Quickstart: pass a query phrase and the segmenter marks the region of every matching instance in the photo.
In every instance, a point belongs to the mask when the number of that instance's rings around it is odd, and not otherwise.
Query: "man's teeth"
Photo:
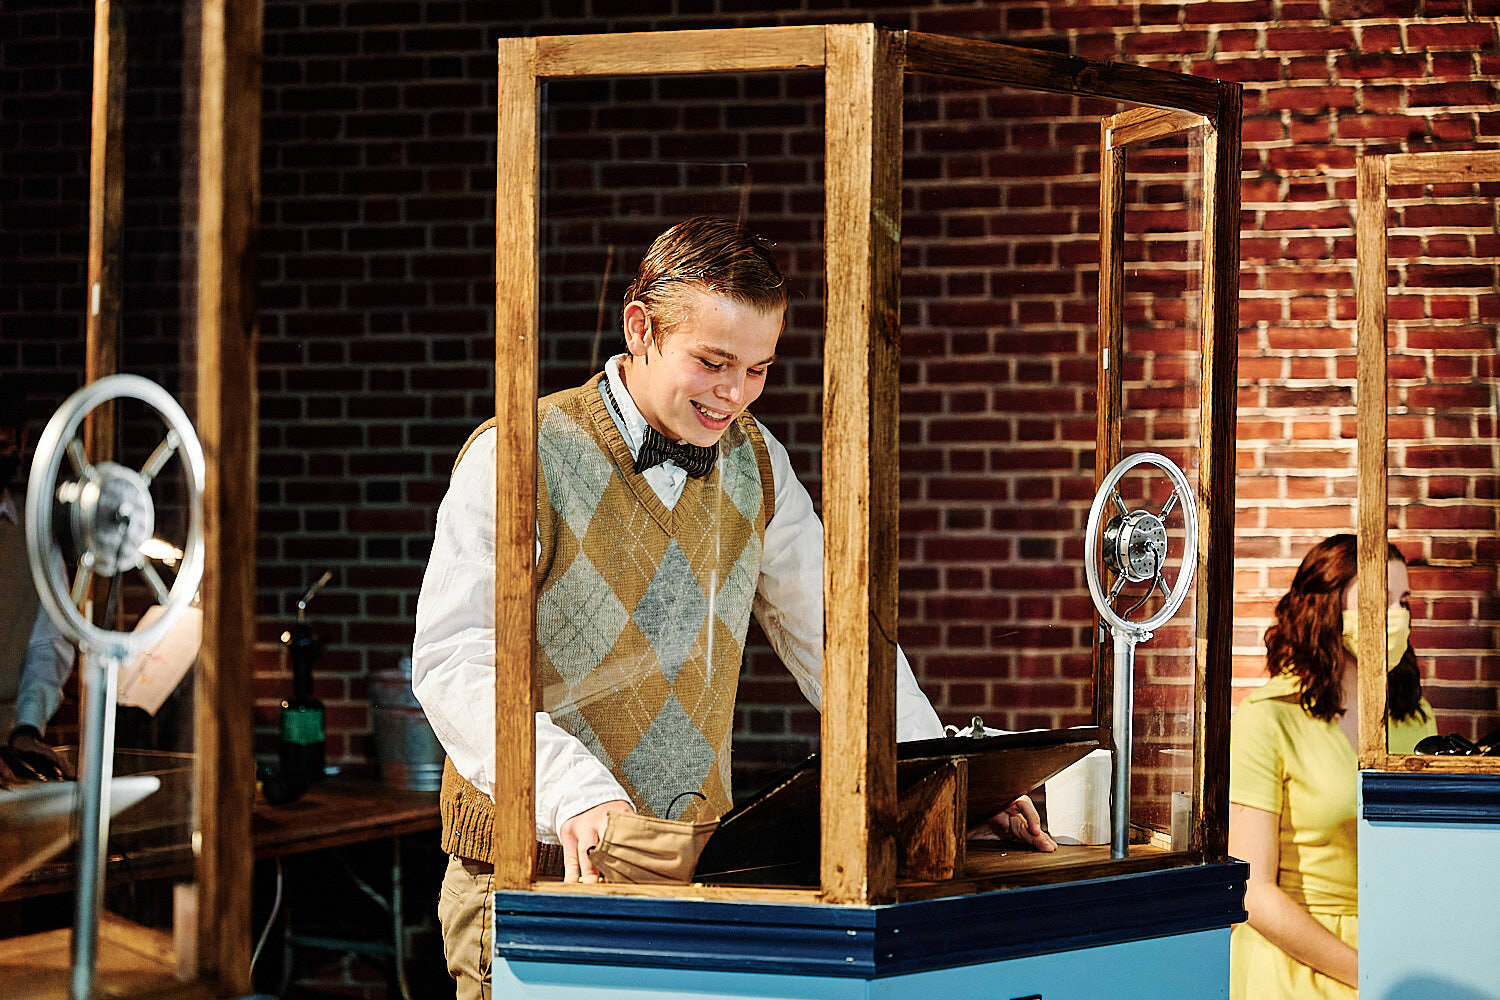
[[[726,419],[731,415],[728,413],[721,413],[707,408],[695,402],[693,405],[706,415],[715,420],[722,420]]]

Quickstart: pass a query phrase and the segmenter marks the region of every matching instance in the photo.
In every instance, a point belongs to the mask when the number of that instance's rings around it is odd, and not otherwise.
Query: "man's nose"
[[[725,377],[720,381],[719,390],[721,395],[727,400],[738,403],[743,396],[745,374],[741,371],[732,371],[726,370]]]

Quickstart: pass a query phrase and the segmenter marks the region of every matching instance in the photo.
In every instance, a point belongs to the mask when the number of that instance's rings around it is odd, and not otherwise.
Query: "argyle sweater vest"
[[[0,516],[0,578],[13,583],[4,606],[0,608],[0,739],[10,732],[15,723],[16,700],[28,645],[39,607],[39,600],[33,584],[23,527]]]
[[[669,510],[634,466],[628,445],[606,407],[596,375],[583,386],[538,401],[538,560],[533,692],[535,706],[586,746],[616,777],[640,813],[689,819],[723,814],[732,807],[730,764],[734,702],[751,608],[759,577],[765,527],[774,512],[774,488],[768,452],[752,418],[743,415],[720,437],[718,463],[705,479],[688,478],[677,504]],[[491,800],[458,774],[449,761],[445,766],[442,797],[444,850],[475,860],[489,861],[493,811]]]

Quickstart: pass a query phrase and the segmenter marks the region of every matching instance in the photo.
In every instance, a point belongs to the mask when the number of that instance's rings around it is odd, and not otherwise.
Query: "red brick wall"
[[[1356,152],[1499,145],[1497,2],[923,3],[774,11],[745,4],[471,3],[268,3],[266,11],[262,333],[261,644],[256,725],[265,741],[288,679],[275,641],[299,592],[326,567],[336,574],[312,615],[329,646],[317,689],[330,707],[333,759],[361,759],[369,750],[366,675],[394,664],[406,645],[435,509],[455,446],[490,409],[494,39],[498,35],[852,19],[1011,41],[1237,80],[1246,86],[1236,658],[1236,675],[1253,683],[1269,609],[1308,544],[1353,521],[1353,168]],[[919,82],[908,96],[905,313],[903,637],[943,713],[1018,726],[1083,720],[1088,610],[1075,566],[1091,461],[1096,108],[1054,98],[1016,100]],[[821,142],[816,79],[791,76],[724,81],[559,88],[550,112],[559,140],[550,177],[563,189],[612,193],[559,202],[547,260],[557,271],[546,381],[570,385],[613,341],[614,315],[600,316],[600,263],[609,260],[608,304],[651,230],[707,200],[717,212],[737,210],[745,167],[681,168],[666,189],[649,163],[686,159],[749,165],[749,216],[783,245],[799,289],[784,367],[760,411],[809,477],[816,470]],[[6,55],[0,124],[0,363],[35,375],[39,413],[77,383],[81,360],[88,19],[78,6],[8,3],[0,24]],[[1487,546],[1457,557],[1420,546],[1415,584],[1452,628],[1423,625],[1417,641],[1445,653],[1423,661],[1442,726],[1474,734],[1497,723],[1493,625],[1455,634],[1492,619],[1493,572],[1475,571],[1483,590],[1445,565],[1455,557],[1493,565]],[[778,668],[761,655],[746,668],[745,735],[811,734],[817,723]],[[1454,293],[1408,295],[1418,327],[1494,328],[1495,278],[1467,274]],[[1193,315],[1182,273],[1162,260],[1132,306],[1134,336],[1174,336]],[[1460,490],[1479,512],[1493,509],[1489,476],[1468,466],[1441,467],[1421,489]],[[142,244],[135,253],[158,269],[132,278],[127,307],[141,315],[177,248]],[[1483,194],[1462,246],[1437,249],[1493,256],[1493,192]],[[1157,352],[1141,383],[1179,385],[1170,357]],[[1152,424],[1138,438],[1190,449],[1185,430]],[[1406,221],[1417,240],[1452,235],[1453,221]],[[131,154],[147,173],[172,132]],[[565,155],[602,164],[587,177],[563,175]],[[1450,354],[1423,347],[1435,377]],[[136,113],[172,118],[172,107],[138,104]],[[165,345],[171,324],[145,316]],[[1141,188],[1141,203],[1160,207],[1159,192]],[[1182,241],[1155,240],[1169,258]]]
[[[1246,96],[1240,360],[1236,675],[1249,680],[1263,672],[1261,636],[1300,556],[1313,541],[1353,524],[1355,473],[1353,230],[1355,154],[1494,146],[1500,139],[1500,115],[1495,106],[1496,4],[1382,4],[1392,16],[1364,17],[1356,6],[1343,6],[1344,20],[1219,33],[1222,50],[1210,63],[1229,66],[1254,46],[1243,65]],[[1465,669],[1442,667],[1439,657],[1423,655],[1424,681],[1441,729],[1476,736],[1497,724],[1493,628],[1465,638]],[[1416,649],[1423,654],[1447,647],[1427,610],[1426,599],[1459,587],[1483,606],[1495,585],[1493,555],[1482,553],[1478,572],[1433,554],[1407,530],[1392,535],[1418,565],[1413,574]],[[1393,230],[1393,255],[1424,251],[1443,259],[1475,253],[1495,261],[1493,189],[1455,231],[1455,219],[1410,219],[1404,233]],[[1496,287],[1491,263],[1482,281],[1461,291],[1462,308],[1444,321],[1449,327],[1495,319]],[[1404,321],[1421,319],[1436,297],[1426,291],[1402,294],[1397,278],[1391,312],[1397,343],[1405,339]],[[1426,359],[1463,349],[1449,330],[1440,335],[1448,343],[1424,345]],[[1493,498],[1489,474],[1475,472],[1465,490]],[[1417,499],[1392,481],[1394,503]],[[1197,50],[1189,55],[1198,72],[1209,67]],[[1492,544],[1495,529],[1491,521],[1477,533]],[[1417,358],[1392,359],[1393,375]],[[1400,454],[1392,452],[1392,473],[1401,476]],[[1395,514],[1393,525],[1408,529],[1406,514]],[[1441,244],[1456,231],[1463,246]],[[1495,432],[1473,429],[1492,442]]]
[[[87,6],[62,11],[54,4],[36,4],[34,10],[8,4],[0,14],[0,45],[3,49],[0,91],[0,370],[26,373],[28,388],[42,398],[33,410],[40,413],[75,387],[79,379],[70,373],[82,370],[82,319],[87,231],[88,71],[92,18]]]
[[[872,19],[891,26],[975,36],[1237,80],[1245,86],[1235,670],[1240,692],[1262,675],[1261,633],[1302,552],[1321,536],[1354,523],[1353,172],[1357,152],[1500,146],[1500,0],[1223,0],[1219,2],[929,2],[777,8],[740,0],[445,2],[439,0],[267,1],[266,18],[261,324],[260,636],[255,707],[259,750],[271,749],[277,700],[291,687],[277,638],[302,590],[325,568],[336,574],[311,615],[329,645],[317,686],[330,711],[330,758],[358,762],[371,752],[366,679],[405,651],[436,509],[455,447],[491,409],[495,37],[503,35]],[[1077,567],[1092,468],[1097,116],[1110,108],[913,81],[907,98],[903,397],[903,642],[944,716],[1020,727],[1085,721],[1090,613]],[[739,211],[780,243],[797,291],[782,364],[757,412],[782,438],[817,496],[821,206],[820,81],[788,75],[712,81],[570,85],[550,94],[547,387],[575,384],[615,344],[613,303],[644,242],[665,223],[694,210]],[[1440,205],[1392,192],[1393,398],[1393,534],[1413,561],[1418,650],[1441,728],[1475,736],[1500,723],[1495,503],[1496,190],[1444,192]],[[8,0],[0,14],[0,369],[25,372],[37,422],[82,379],[90,8],[83,0]],[[124,365],[190,393],[177,374],[183,241],[178,230],[181,42],[170,7],[133,7]],[[1191,244],[1181,234],[1194,192],[1181,182],[1188,150],[1132,158],[1131,217],[1126,440],[1193,462],[1195,428],[1171,415],[1193,392]],[[754,766],[805,751],[817,721],[763,647],[746,665],[739,756]],[[1181,742],[1186,634],[1166,628],[1141,654],[1143,763],[1158,798],[1180,777],[1151,753]],[[312,972],[349,995],[380,994],[361,966]]]

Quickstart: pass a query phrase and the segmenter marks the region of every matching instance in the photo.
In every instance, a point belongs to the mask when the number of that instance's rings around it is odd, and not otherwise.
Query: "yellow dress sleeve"
[[[1284,769],[1282,733],[1273,705],[1266,702],[1246,700],[1231,720],[1229,797],[1231,802],[1279,814],[1282,810]]]

